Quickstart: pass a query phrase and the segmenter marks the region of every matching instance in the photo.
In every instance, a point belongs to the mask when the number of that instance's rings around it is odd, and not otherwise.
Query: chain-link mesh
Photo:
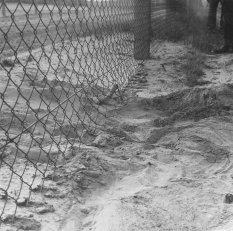
[[[0,7],[0,137],[0,223],[8,222],[4,214],[12,214],[15,218],[20,198],[25,197],[29,199],[34,190],[34,186],[44,182],[46,171],[53,171],[66,160],[67,150],[82,143],[85,135],[95,133],[96,126],[101,127],[101,122],[108,108],[114,106],[122,96],[122,90],[127,84],[130,77],[134,75],[136,68],[135,55],[145,57],[150,50],[151,31],[154,35],[153,47],[158,47],[166,32],[165,28],[174,19],[178,8],[184,10],[184,1],[153,0],[93,0],[2,0]]]
[[[162,41],[166,40],[175,41],[179,41],[183,39],[182,36],[184,34],[184,30],[186,29],[184,26],[184,20],[187,20],[187,15],[189,7],[188,6],[188,0],[152,0],[152,39],[153,37],[152,46],[153,51],[155,51],[159,49]]]
[[[96,125],[100,125],[101,118],[105,115],[105,101],[111,98],[114,104],[122,89],[127,83],[128,78],[133,75],[135,68],[133,57],[133,36],[131,28],[133,17],[133,4],[132,0],[96,1],[80,1],[76,0],[54,1],[45,0],[19,1],[2,1],[0,9],[0,54],[1,58],[0,65],[0,136],[1,140],[0,153],[0,219],[4,222],[4,214],[8,214],[14,203],[14,211],[10,212],[15,215],[19,199],[24,196],[30,198],[35,182],[44,180],[46,171],[51,168],[55,169],[58,164],[65,160],[67,151],[75,144],[80,144],[86,133],[94,133]]]

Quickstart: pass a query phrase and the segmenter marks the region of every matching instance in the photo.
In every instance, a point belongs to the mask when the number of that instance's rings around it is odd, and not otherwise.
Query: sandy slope
[[[116,178],[106,190],[95,192],[84,206],[88,212],[82,224],[73,230],[124,231],[187,230],[209,230],[213,231],[222,230],[232,230],[233,218],[233,205],[224,203],[225,194],[233,192],[232,168],[233,130],[231,81],[229,77],[230,73],[230,56],[208,57],[207,63],[216,67],[207,69],[205,78],[213,83],[194,89],[187,89],[183,83],[179,66],[182,61],[185,51],[182,46],[167,44],[156,57],[156,60],[149,61],[144,65],[148,81],[146,86],[140,88],[137,94],[140,98],[117,111],[115,119],[120,127],[125,129],[136,141],[132,143],[126,142],[120,147],[115,148],[112,154],[116,159],[124,157],[126,164],[121,166],[123,170],[118,171]],[[178,109],[182,112],[172,123],[167,125],[155,123],[159,118],[167,119],[166,107],[155,104],[162,95],[163,103],[167,104],[171,109]],[[176,94],[184,91],[183,98],[175,98]],[[205,107],[205,112],[196,111],[196,104],[200,108]],[[220,108],[216,105],[223,105],[231,107],[226,110]],[[159,65],[166,63],[166,71]],[[187,114],[188,110],[192,110],[193,117]],[[168,102],[166,102],[168,94],[171,94]],[[208,106],[215,105],[215,109]],[[173,106],[168,103],[173,102]],[[223,66],[224,61],[227,65]]]
[[[233,226],[233,205],[224,202],[225,195],[233,192],[233,164],[232,160],[233,144],[233,82],[230,77],[233,66],[231,55],[207,57],[204,80],[209,81],[209,84],[189,89],[185,84],[182,68],[186,53],[190,51],[183,46],[168,43],[164,43],[160,51],[155,54],[152,59],[146,62],[140,72],[130,82],[128,92],[128,104],[112,112],[113,116],[111,120],[106,121],[106,131],[99,134],[93,142],[82,146],[55,174],[54,187],[68,195],[62,199],[45,199],[49,203],[54,204],[55,212],[44,216],[34,215],[35,219],[41,221],[41,230],[84,231],[170,231],[231,231]]]

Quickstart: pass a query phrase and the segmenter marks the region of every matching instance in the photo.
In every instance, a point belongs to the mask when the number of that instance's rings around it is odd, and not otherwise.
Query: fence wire
[[[139,14],[135,10],[135,0],[92,0],[88,1],[72,0],[2,0],[0,7],[0,225],[9,221],[7,217],[10,213],[14,218],[18,208],[20,198],[25,197],[29,199],[38,181],[44,182],[47,170],[54,170],[66,160],[68,150],[73,146],[82,143],[85,135],[95,133],[96,126],[101,127],[102,118],[105,117],[109,104],[114,106],[122,97],[122,91],[136,71],[135,50],[145,51],[145,46],[140,42],[135,45],[135,31],[139,31],[142,41],[148,34],[148,30],[154,34],[153,46],[157,49],[167,30],[167,26],[174,19],[178,9],[184,11],[183,1],[153,0],[148,13],[148,8],[141,8],[141,20],[145,14],[152,15],[152,26],[141,23],[135,25],[135,18]]]
[[[35,181],[44,179],[48,166],[55,167],[65,159],[67,151],[72,145],[82,142],[84,135],[93,131],[105,114],[105,109],[103,101],[109,98],[116,101],[119,91],[126,85],[128,78],[135,72],[135,64],[132,57],[133,53],[132,45],[133,36],[131,30],[133,15],[132,1],[102,1],[80,2],[75,0],[59,1],[3,1],[1,5],[0,36],[0,54],[1,58],[0,65],[0,137],[1,141],[0,154],[0,189],[1,193],[0,206],[0,218],[4,222],[4,213],[8,213],[8,205],[15,204],[15,215],[18,201],[26,190],[30,197]]]
[[[152,0],[152,16],[151,14],[152,20],[151,24],[152,26],[152,38],[153,38],[151,46],[153,52],[157,51],[160,47],[161,43],[165,40],[174,41],[174,42],[182,40],[181,36],[183,35],[186,28],[184,28],[184,24],[182,21],[187,19],[188,7],[188,0]],[[193,2],[200,1],[198,0],[194,0]]]

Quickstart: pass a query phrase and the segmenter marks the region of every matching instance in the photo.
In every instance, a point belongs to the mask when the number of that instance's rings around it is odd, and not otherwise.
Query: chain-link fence
[[[6,222],[4,215],[11,213],[15,216],[20,199],[24,196],[30,199],[36,182],[44,180],[46,171],[54,169],[67,159],[67,151],[84,142],[86,134],[94,134],[97,125],[101,129],[101,122],[107,110],[123,100],[122,92],[131,76],[135,73],[137,64],[134,58],[141,59],[148,58],[150,50],[151,36],[153,31],[154,38],[153,47],[158,48],[161,40],[166,38],[167,28],[175,18],[178,11],[186,12],[186,1],[152,0],[92,0],[88,1],[82,0],[2,0],[0,8],[0,138],[0,222]]]
[[[153,52],[160,48],[160,44],[165,40],[174,41],[174,42],[183,40],[186,28],[184,27],[187,23],[188,12],[189,6],[189,0],[162,0],[158,1],[156,0],[152,0],[152,36],[153,40],[152,45]]]
[[[100,125],[101,118],[105,115],[105,104],[112,100],[111,104],[117,103],[121,90],[127,83],[128,78],[135,72],[135,63],[133,59],[133,35],[131,31],[131,26],[133,18],[133,2],[129,0],[125,1],[120,0],[114,1],[79,1],[75,0],[55,1],[14,1],[2,1],[0,10],[1,14],[0,27],[0,54],[1,58],[0,67],[0,92],[1,96],[0,103],[0,136],[1,140],[0,153],[0,217],[4,220],[4,213],[15,204],[15,209],[12,214],[16,212],[18,200],[23,196],[29,198],[36,181],[44,179],[46,170],[52,165],[55,169],[58,164],[65,160],[67,151],[75,144],[83,143],[83,137],[88,133],[94,133],[96,125]]]

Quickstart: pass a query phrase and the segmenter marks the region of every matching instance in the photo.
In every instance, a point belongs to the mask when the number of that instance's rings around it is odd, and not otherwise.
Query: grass
[[[206,84],[202,79],[204,73],[204,65],[206,58],[206,54],[213,53],[214,50],[220,47],[223,43],[223,33],[219,30],[214,33],[207,30],[207,18],[200,18],[193,16],[191,19],[187,20],[187,24],[182,26],[187,29],[185,32],[184,39],[185,43],[192,46],[193,49],[192,52],[187,54],[186,63],[182,66],[186,77],[186,84],[191,87]]]
[[[187,54],[186,61],[182,68],[184,72],[186,79],[185,78],[186,83],[189,87],[193,87],[199,85],[201,85],[205,82],[201,81],[202,76],[205,74],[203,70],[206,57],[205,55],[197,50],[193,50],[193,51]]]
[[[164,21],[165,20],[158,19],[153,22],[152,26],[153,34],[153,38],[155,39],[172,41],[173,42],[183,41],[187,35],[188,24],[187,23],[186,16],[179,14],[174,13],[174,15],[172,15]]]
[[[224,33],[219,30],[218,29],[215,33],[207,31],[207,20],[206,18],[202,19],[195,17],[193,17],[189,22],[189,31],[188,35],[187,40],[188,43],[192,44],[192,46],[202,52],[207,53],[212,53],[215,49],[220,47],[223,43],[223,34]]]
[[[185,75],[185,82],[189,87],[193,87],[205,83],[201,79],[204,74],[204,63],[206,58],[205,53],[209,53],[216,46],[216,41],[219,41],[219,39],[216,39],[216,34],[207,33],[206,22],[194,17],[191,19],[186,17],[188,16],[181,13],[177,13],[172,16],[173,20],[167,19],[166,25],[163,29],[161,33],[154,38],[157,39],[163,39],[168,41],[177,42],[181,41],[188,45],[192,45],[193,49],[188,53],[185,58],[185,63],[181,67]]]
[[[158,33],[159,30],[154,30],[155,34],[154,38],[175,42],[183,42],[193,48],[191,52],[187,54],[186,60],[182,67],[185,75],[185,81],[188,86],[192,87],[205,84],[202,78],[204,74],[204,65],[206,57],[206,54],[211,53],[216,49],[220,47],[223,43],[223,33],[220,31],[216,31],[215,33],[207,31],[207,18],[205,17],[199,18],[193,15],[188,17],[185,13],[179,12],[175,12],[171,17],[167,19],[166,23],[163,23],[162,30]]]
[[[202,52],[206,53],[210,53],[217,48],[219,48],[223,43],[223,34],[221,31],[217,31],[214,33],[207,31],[207,18],[205,17],[200,18],[192,15],[188,17],[185,12],[177,12],[171,14],[169,18],[167,18],[165,22],[160,20],[161,21],[154,21],[153,24],[154,39],[159,39],[166,40],[174,42],[177,42],[181,41],[186,43],[184,44],[192,45],[196,49]]]

